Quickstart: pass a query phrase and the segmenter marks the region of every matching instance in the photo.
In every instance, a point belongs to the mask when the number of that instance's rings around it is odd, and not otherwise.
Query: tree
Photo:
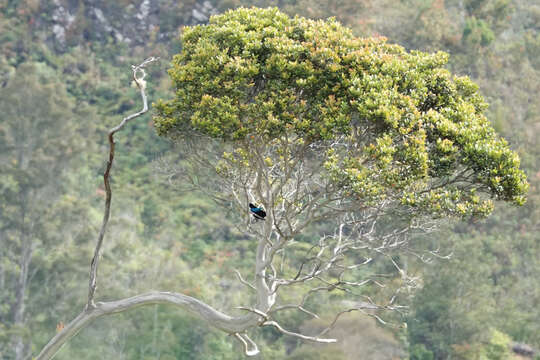
[[[0,298],[2,305],[0,309],[0,321],[7,326],[7,333],[12,340],[10,346],[13,351],[0,352],[8,358],[24,359],[30,351],[28,337],[32,317],[27,312],[30,279],[39,274],[39,269],[33,266],[33,254],[43,248],[49,250],[62,241],[61,231],[55,228],[58,219],[77,209],[77,205],[71,205],[69,200],[61,197],[70,160],[77,155],[84,146],[83,132],[76,121],[70,122],[71,118],[91,120],[91,115],[83,105],[76,107],[73,100],[51,70],[41,64],[26,63],[19,66],[7,83],[0,91],[0,106],[2,117],[0,133],[0,245],[3,255],[0,265]],[[67,213],[62,214],[60,207]]]
[[[257,346],[248,336],[246,331],[267,325],[284,334],[323,343],[336,341],[324,337],[342,314],[355,310],[385,322],[377,310],[402,311],[399,301],[416,283],[406,266],[409,255],[425,261],[432,256],[440,256],[435,244],[422,248],[412,235],[432,230],[435,224],[447,218],[474,218],[487,216],[493,208],[492,199],[523,204],[528,183],[519,167],[519,158],[497,134],[482,113],[486,106],[475,85],[468,78],[454,77],[442,68],[448,57],[443,53],[406,52],[401,46],[387,44],[384,39],[358,39],[334,20],[313,21],[298,17],[292,19],[274,9],[238,9],[212,18],[209,25],[184,29],[182,54],[175,56],[170,74],[175,85],[175,98],[156,104],[155,124],[160,135],[174,139],[189,154],[170,175],[191,187],[202,190],[228,211],[240,231],[256,243],[253,276],[246,278],[237,272],[238,278],[254,295],[241,309],[244,314],[228,315],[184,293],[152,292],[117,301],[95,302],[99,254],[107,223],[111,195],[108,178],[114,157],[113,135],[128,121],[146,110],[143,64],[134,68],[134,78],[140,88],[144,104],[143,111],[128,117],[108,134],[111,147],[105,178],[107,193],[105,217],[92,265],[87,308],[48,343],[37,359],[50,359],[65,342],[95,318],[149,304],[166,303],[185,308],[206,322],[240,340],[247,355],[259,353]],[[312,305],[314,297],[327,299],[341,308],[319,334],[309,335],[291,329],[291,310],[317,318]],[[371,298],[372,288],[381,286],[385,279],[401,282],[394,290]],[[267,213],[266,220],[255,220],[249,212],[248,203],[261,205]],[[372,273],[369,268],[375,259],[386,263],[386,273]]]
[[[448,243],[453,244],[452,259],[442,264],[435,262],[426,268],[422,289],[416,293],[409,312],[408,327],[408,339],[412,349],[423,349],[430,352],[435,359],[458,358],[459,352],[468,349],[480,351],[496,331],[510,335],[514,341],[534,344],[536,331],[538,325],[531,319],[539,314],[529,309],[528,302],[538,301],[538,290],[526,281],[527,274],[535,272],[538,267],[536,259],[532,254],[538,253],[538,241],[531,239],[529,234],[520,229],[527,221],[527,212],[534,208],[536,200],[534,195],[529,197],[526,206],[513,210],[522,214],[522,221],[515,224],[508,208],[504,213],[504,219],[495,214],[481,224],[460,224],[462,229],[454,229],[454,235],[448,234]],[[497,228],[496,224],[506,222],[503,230]]]

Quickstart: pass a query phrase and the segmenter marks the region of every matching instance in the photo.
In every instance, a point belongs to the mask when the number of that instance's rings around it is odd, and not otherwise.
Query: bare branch
[[[236,307],[236,309],[238,309],[246,311],[251,312],[263,318],[263,321],[265,321],[269,319],[269,315],[259,310],[251,308],[243,307]]]
[[[277,307],[270,312],[274,312],[273,313],[280,311],[290,309],[298,310],[307,314],[315,318],[320,318],[318,315],[313,312],[306,309],[303,305],[303,304],[294,305],[290,304],[291,305],[284,305]]]
[[[358,311],[360,309],[356,308],[352,308],[350,309],[344,310],[336,314],[333,320],[330,325],[318,334],[317,336],[322,336],[334,328],[338,320],[343,314],[354,311]]]
[[[256,291],[257,289],[250,283],[243,279],[242,275],[241,274],[238,270],[234,269],[235,272],[238,278],[241,283]]]
[[[326,338],[322,338],[304,335],[302,334],[289,331],[282,328],[277,322],[273,321],[267,321],[262,324],[262,326],[272,326],[276,328],[276,329],[284,334],[291,336],[297,337],[302,339],[305,340],[322,343],[333,343],[338,341],[335,339]]]
[[[123,128],[127,122],[147,112],[148,110],[147,97],[145,91],[146,87],[146,83],[144,79],[146,75],[144,68],[147,64],[158,60],[158,58],[150,57],[137,66],[132,65],[133,79],[139,88],[143,104],[143,108],[138,112],[132,114],[126,117],[116,126],[110,130],[108,134],[109,148],[109,157],[104,174],[104,183],[106,195],[104,214],[101,227],[91,264],[88,297],[86,308],[92,308],[95,306],[94,301],[95,292],[97,287],[97,280],[99,261],[101,253],[101,249],[108,222],[110,217],[110,210],[112,195],[110,184],[110,172],[113,164],[115,152],[114,134]]]
[[[233,335],[243,344],[244,352],[246,356],[254,356],[258,354],[259,350],[255,342],[253,342],[246,334],[242,334],[236,333]],[[249,346],[251,346],[251,350],[250,348]]]

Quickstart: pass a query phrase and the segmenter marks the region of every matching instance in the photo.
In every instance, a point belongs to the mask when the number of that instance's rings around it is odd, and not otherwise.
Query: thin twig
[[[273,321],[267,321],[262,324],[262,326],[272,326],[276,328],[276,329],[284,334],[300,338],[304,340],[312,341],[316,342],[325,343],[333,343],[338,341],[336,339],[326,338],[321,338],[310,336],[305,335],[298,333],[293,332],[286,330],[280,326],[277,322]]]
[[[243,278],[240,272],[236,269],[234,269],[235,272],[238,278],[241,283],[256,291],[256,290],[255,286],[248,282],[244,279]]]

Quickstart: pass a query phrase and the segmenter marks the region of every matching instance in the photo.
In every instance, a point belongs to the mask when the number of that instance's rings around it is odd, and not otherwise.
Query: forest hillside
[[[180,36],[185,26],[208,23],[210,16],[241,7],[277,7],[287,15],[318,19],[333,17],[359,37],[383,37],[410,50],[449,53],[448,71],[472,78],[489,105],[485,113],[491,124],[519,155],[530,186],[524,206],[498,204],[490,218],[449,224],[417,241],[437,245],[443,255],[424,265],[414,259],[401,259],[420,280],[419,285],[405,300],[409,310],[387,316],[388,327],[357,313],[344,315],[331,333],[341,341],[331,345],[312,345],[268,328],[252,336],[261,348],[260,359],[467,359],[540,359],[540,141],[540,0],[118,0],[1,0],[0,5],[0,359],[13,360],[32,359],[50,338],[82,310],[87,296],[89,268],[101,222],[105,193],[102,177],[108,152],[106,131],[140,108],[138,90],[132,83],[131,66],[153,55],[161,59],[147,68],[147,92],[151,103],[171,97],[174,91],[167,71],[174,55],[182,51]],[[221,309],[233,309],[244,296],[245,287],[236,279],[235,269],[248,274],[257,245],[231,225],[231,217],[216,210],[213,200],[199,192],[183,191],[171,177],[172,168],[184,159],[183,149],[157,135],[151,110],[117,135],[116,161],[112,176],[114,196],[111,219],[101,261],[99,297],[108,301],[152,290],[178,291],[202,299]],[[217,359],[228,360],[245,358],[237,342],[178,309],[156,305],[101,319],[84,329],[58,353],[57,359]],[[300,314],[285,320],[290,329],[312,333],[321,327],[320,320]],[[329,303],[313,301],[322,314],[333,309]],[[368,294],[376,299],[385,290]],[[370,272],[390,271],[374,267]]]

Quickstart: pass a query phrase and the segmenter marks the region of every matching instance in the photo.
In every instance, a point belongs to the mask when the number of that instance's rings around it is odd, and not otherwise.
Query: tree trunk
[[[27,233],[25,221],[25,207],[23,204],[22,214],[20,244],[21,242],[21,256],[19,264],[20,270],[16,285],[15,294],[15,302],[12,309],[13,317],[13,326],[20,329],[24,327],[25,321],[25,297],[27,286],[28,276],[28,272],[32,255],[32,246],[30,238]],[[15,360],[24,360],[27,346],[25,346],[23,335],[19,334],[14,335],[13,339],[15,356]]]

